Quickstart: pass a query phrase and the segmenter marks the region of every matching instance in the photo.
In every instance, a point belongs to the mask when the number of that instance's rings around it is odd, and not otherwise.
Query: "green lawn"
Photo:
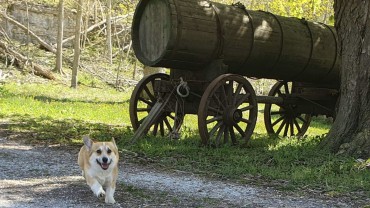
[[[356,162],[353,158],[333,155],[319,145],[323,137],[330,127],[330,122],[323,118],[319,118],[314,121],[309,129],[307,137],[303,139],[293,138],[271,138],[266,135],[263,122],[263,115],[259,112],[259,119],[254,133],[248,148],[225,146],[221,148],[209,148],[201,146],[198,134],[196,115],[187,116],[182,129],[182,137],[178,140],[169,140],[168,138],[150,137],[140,140],[137,144],[128,145],[133,134],[130,124],[128,108],[132,88],[124,92],[118,92],[108,87],[93,88],[81,85],[77,90],[72,89],[65,85],[52,82],[48,84],[21,84],[9,83],[0,85],[0,117],[2,121],[1,128],[6,128],[11,135],[19,136],[31,142],[61,143],[82,145],[80,137],[86,133],[99,140],[108,140],[115,137],[119,146],[123,153],[132,152],[142,159],[128,158],[134,162],[143,162],[142,158],[158,167],[188,171],[201,175],[231,179],[244,183],[250,183],[274,186],[279,189],[296,191],[301,190],[312,190],[316,193],[332,195],[341,195],[356,192],[356,196],[365,196],[370,194],[370,171],[365,169],[364,164]],[[264,109],[262,104],[259,109]]]

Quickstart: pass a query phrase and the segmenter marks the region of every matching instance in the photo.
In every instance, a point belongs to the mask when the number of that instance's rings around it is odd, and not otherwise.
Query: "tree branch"
[[[100,26],[105,24],[107,20],[105,19],[103,19],[103,20],[91,26],[85,30],[80,32],[82,33],[80,34],[82,34],[93,31],[95,28],[100,27]],[[112,16],[111,21],[113,21],[118,20],[126,18],[134,13],[128,13],[130,14],[113,17]],[[72,41],[75,37],[75,35],[72,36],[67,38],[62,41],[63,45],[64,44],[67,42]]]
[[[56,54],[56,49],[52,46],[47,43],[38,36],[33,32],[28,29],[30,28],[28,28],[17,21],[8,16],[5,12],[0,12],[1,17],[2,16],[10,22],[17,26],[18,27],[25,31],[38,41],[41,45],[49,51],[55,54]]]

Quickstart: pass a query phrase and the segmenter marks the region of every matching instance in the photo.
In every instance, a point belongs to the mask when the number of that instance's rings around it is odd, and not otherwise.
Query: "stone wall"
[[[17,3],[13,4],[7,8],[7,14],[14,19],[26,26],[29,24],[29,29],[33,32],[46,42],[50,44],[56,44],[58,25],[58,8],[50,7],[28,3],[28,7],[25,3]],[[35,43],[37,42],[27,35],[25,31],[19,28],[5,20],[1,20],[0,25],[3,26],[10,38],[17,40],[23,43],[31,42]],[[74,35],[75,20],[75,14],[71,11],[65,9],[64,16],[64,38]],[[66,45],[73,43],[70,42]]]

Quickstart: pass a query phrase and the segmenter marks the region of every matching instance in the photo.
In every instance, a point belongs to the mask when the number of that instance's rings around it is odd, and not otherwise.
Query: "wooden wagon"
[[[340,60],[338,49],[336,32],[331,26],[295,18],[282,17],[268,12],[247,10],[242,4],[227,5],[201,0],[141,0],[137,6],[132,25],[133,48],[137,57],[144,65],[170,68],[170,74],[154,74],[143,78],[134,89],[130,102],[130,116],[132,125],[135,131],[134,140],[148,133],[177,138],[185,115],[195,113],[198,117],[198,128],[203,144],[219,146],[228,142],[234,143],[247,142],[253,133],[257,121],[258,103],[265,103],[264,114],[265,125],[268,133],[284,136],[303,136],[309,126],[312,116],[321,115],[334,116],[340,81],[339,70]],[[267,96],[257,96],[251,84],[245,77],[274,79],[278,80]]]

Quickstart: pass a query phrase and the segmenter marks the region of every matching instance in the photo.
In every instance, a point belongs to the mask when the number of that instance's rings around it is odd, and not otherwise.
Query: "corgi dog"
[[[116,181],[118,176],[118,165],[119,155],[117,147],[113,137],[111,142],[93,142],[89,136],[84,136],[83,139],[84,144],[81,148],[78,155],[78,163],[82,171],[82,175],[93,192],[97,197],[101,197],[105,196],[105,203],[115,203],[114,196],[115,189],[116,185]]]

